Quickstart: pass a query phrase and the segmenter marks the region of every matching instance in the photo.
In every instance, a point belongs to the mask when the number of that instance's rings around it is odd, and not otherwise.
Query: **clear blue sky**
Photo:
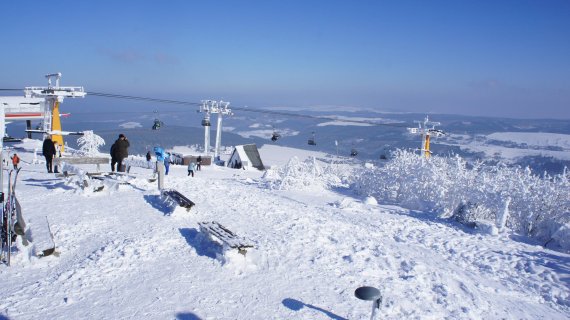
[[[359,106],[394,111],[434,112],[526,118],[570,118],[570,0],[418,1],[335,1],[141,1],[4,1],[0,4],[1,66],[0,88],[17,88],[33,85],[45,85],[45,73],[63,72],[62,84],[83,86],[89,91],[198,101],[202,99],[225,99],[237,106],[249,105],[253,107],[335,105]]]

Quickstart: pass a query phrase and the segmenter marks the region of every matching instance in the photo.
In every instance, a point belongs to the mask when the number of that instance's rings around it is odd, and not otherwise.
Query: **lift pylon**
[[[437,136],[441,136],[445,134],[442,130],[436,129],[434,127],[442,124],[439,122],[434,122],[429,120],[428,116],[422,121],[413,121],[418,124],[418,128],[408,128],[408,131],[413,134],[421,134],[421,140],[420,151],[425,157],[427,160],[431,156],[430,145],[430,139],[431,135]],[[431,128],[427,127],[431,126]]]
[[[84,98],[86,94],[83,87],[63,87],[59,86],[62,73],[54,73],[45,75],[48,81],[48,87],[26,87],[24,90],[25,97],[30,98],[43,98],[46,100],[45,109],[43,112],[43,132],[60,131],[62,130],[60,117],[59,106],[63,101],[65,97],[75,98],[78,97]],[[52,140],[60,145],[63,153],[65,147],[62,134],[52,134]],[[52,78],[55,78],[55,86],[52,86]],[[48,135],[47,132],[43,135]]]
[[[204,146],[205,154],[208,155],[210,147],[210,127],[211,125],[210,120],[211,114],[218,114],[217,120],[216,137],[214,153],[214,160],[219,156],[221,145],[222,121],[223,115],[231,115],[233,114],[229,106],[229,102],[222,101],[206,100],[201,100],[202,104],[199,111],[205,114],[202,121],[202,125],[205,129],[205,139]]]

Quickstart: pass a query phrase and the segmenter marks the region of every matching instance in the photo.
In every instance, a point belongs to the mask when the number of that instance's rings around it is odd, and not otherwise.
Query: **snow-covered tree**
[[[409,208],[433,213],[443,217],[451,217],[467,225],[477,225],[481,223],[490,223],[501,229],[506,228],[542,241],[553,243],[559,242],[556,237],[564,227],[570,227],[570,174],[565,170],[562,174],[554,176],[546,175],[540,176],[532,172],[529,168],[511,167],[503,164],[489,165],[480,162],[470,163],[458,156],[448,157],[432,156],[428,161],[411,152],[397,149],[390,161],[381,167],[369,167],[355,173],[354,186],[356,191],[365,196],[371,196]]]
[[[105,143],[104,139],[97,135],[92,132],[94,131],[84,131],[84,135],[77,140],[81,152],[86,155],[93,156],[99,154],[99,147],[106,144]]]
[[[304,189],[317,187],[320,188],[328,188],[342,185],[342,175],[338,165],[333,165],[321,166],[313,156],[302,162],[296,157],[292,157],[284,167],[273,168],[266,171],[263,178],[269,188],[281,190]]]

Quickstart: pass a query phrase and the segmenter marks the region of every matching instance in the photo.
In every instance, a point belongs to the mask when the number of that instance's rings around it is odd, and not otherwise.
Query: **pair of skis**
[[[28,239],[26,239],[26,225],[23,217],[21,208],[15,193],[17,180],[20,169],[15,170],[10,170],[8,180],[8,194],[0,192],[0,199],[1,203],[0,207],[1,215],[1,245],[0,260],[9,266],[11,257],[12,245],[18,235],[22,236],[22,243],[28,246]],[[37,224],[33,224],[34,233],[37,239],[31,240],[34,244],[34,247],[39,257],[51,255],[55,252],[55,244],[53,235],[47,217],[44,225],[41,221]],[[44,235],[44,239],[41,239],[40,235]]]
[[[0,259],[9,266],[10,264],[11,252],[12,244],[15,240],[17,235],[16,230],[18,228],[18,233],[23,232],[25,228],[25,224],[21,216],[21,210],[19,210],[19,205],[16,198],[15,190],[18,174],[21,168],[9,171],[8,184],[8,193],[0,192],[0,199],[2,203],[1,208],[2,213],[1,224],[1,246]]]

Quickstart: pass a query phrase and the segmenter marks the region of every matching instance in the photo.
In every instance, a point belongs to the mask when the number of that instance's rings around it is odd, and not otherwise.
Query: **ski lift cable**
[[[342,119],[338,119],[334,117],[306,115],[295,113],[247,107],[234,107],[231,109],[242,111],[289,117],[293,117],[317,120],[340,120],[344,122],[363,124],[367,124],[373,126],[384,126],[402,128],[406,128],[409,126],[405,124],[387,123],[380,123],[364,120]],[[86,92],[88,95],[116,99],[123,99],[158,103],[182,105],[201,106],[202,103],[186,101],[145,97],[97,92]],[[0,88],[0,91],[13,91],[24,90],[22,89],[4,89]],[[123,113],[139,113],[137,112],[120,112]],[[188,112],[186,111],[170,111],[173,112]]]

